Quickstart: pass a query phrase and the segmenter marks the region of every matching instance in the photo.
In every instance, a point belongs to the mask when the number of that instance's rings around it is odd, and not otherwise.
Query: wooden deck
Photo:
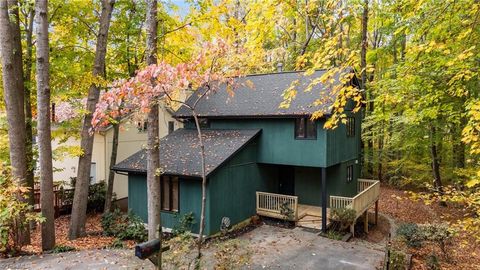
[[[317,206],[298,204],[298,196],[293,196],[280,194],[261,192],[256,193],[257,200],[256,211],[258,215],[294,221],[299,226],[317,229],[321,229],[322,213],[322,208]],[[377,213],[378,200],[380,193],[380,185],[379,181],[374,180],[358,179],[358,192],[356,196],[352,197],[330,196],[330,207],[333,208],[350,208],[356,210],[356,220],[362,215],[375,203]],[[330,208],[327,209],[327,228],[329,224]],[[289,215],[285,216],[285,209],[288,209]],[[368,224],[368,215],[365,215],[366,219],[365,224]],[[368,231],[367,225],[365,230]],[[351,230],[354,230],[352,225]]]

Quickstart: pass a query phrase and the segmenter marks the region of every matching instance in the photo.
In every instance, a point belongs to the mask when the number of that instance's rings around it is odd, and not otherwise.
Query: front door
[[[280,166],[278,171],[279,175],[279,192],[280,194],[289,195],[294,195],[295,193],[294,185],[295,181],[294,176],[294,167],[292,166]]]

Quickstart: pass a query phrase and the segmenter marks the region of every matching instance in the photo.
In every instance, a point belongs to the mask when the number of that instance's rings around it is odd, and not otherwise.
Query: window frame
[[[294,125],[294,138],[297,140],[316,140],[317,138],[317,125],[316,121],[312,121],[309,117],[298,117],[300,118],[295,118]],[[309,127],[309,123],[311,123],[310,127],[313,126],[313,136],[308,136]],[[303,137],[299,136],[299,132],[297,132],[297,131],[302,124],[303,126]],[[303,125],[302,123],[301,125],[302,121],[303,119]]]
[[[176,176],[166,175],[162,175],[160,178],[161,193],[160,196],[160,206],[161,212],[176,213],[178,213],[180,209],[180,186],[179,182],[181,180]],[[164,206],[164,202],[163,198],[165,190],[164,182],[168,179],[168,206]],[[176,178],[177,188],[177,203],[176,207],[175,207],[173,199],[173,183],[175,178]]]
[[[348,118],[347,116],[346,129],[346,136],[349,137],[355,137],[356,133],[356,122],[355,117],[351,116],[349,116]]]
[[[350,164],[349,166],[348,164],[346,170],[347,168],[346,181],[347,183],[351,183],[353,181],[354,171],[353,164]]]

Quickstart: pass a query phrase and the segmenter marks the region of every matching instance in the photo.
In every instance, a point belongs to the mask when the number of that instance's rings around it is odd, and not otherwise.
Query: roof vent
[[[281,62],[280,61],[277,65],[277,72],[283,72],[283,63]]]

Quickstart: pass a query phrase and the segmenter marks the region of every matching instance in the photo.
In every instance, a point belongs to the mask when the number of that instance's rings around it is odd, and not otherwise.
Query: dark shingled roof
[[[161,139],[160,144],[160,163],[163,174],[174,175],[180,175],[197,177],[201,177],[201,162],[200,149],[196,130],[192,129],[179,129]],[[207,176],[226,161],[256,136],[261,130],[203,130],[203,134],[206,156],[206,170]],[[146,173],[147,167],[147,153],[144,148],[113,167],[115,171]]]
[[[305,115],[309,115],[316,111],[322,110],[327,116],[330,112],[329,108],[336,99],[331,92],[319,82],[310,92],[303,92],[313,80],[322,76],[327,71],[323,70],[317,70],[311,75],[306,77],[303,72],[286,72],[267,74],[251,75],[237,79],[237,87],[234,91],[234,97],[230,96],[224,84],[218,91],[209,94],[198,103],[196,111],[199,116],[208,117],[271,117]],[[298,91],[296,98],[291,102],[289,109],[280,109],[279,106],[283,100],[282,93],[291,86],[295,80],[299,80],[299,84],[294,88]],[[175,114],[175,117],[182,118],[186,118],[191,117],[191,111],[183,105]],[[193,93],[187,101],[191,106],[206,89],[199,89],[197,92]],[[319,107],[312,104],[317,100],[321,100],[322,104]],[[338,82],[338,74],[334,81]],[[253,83],[253,87],[249,86]]]

